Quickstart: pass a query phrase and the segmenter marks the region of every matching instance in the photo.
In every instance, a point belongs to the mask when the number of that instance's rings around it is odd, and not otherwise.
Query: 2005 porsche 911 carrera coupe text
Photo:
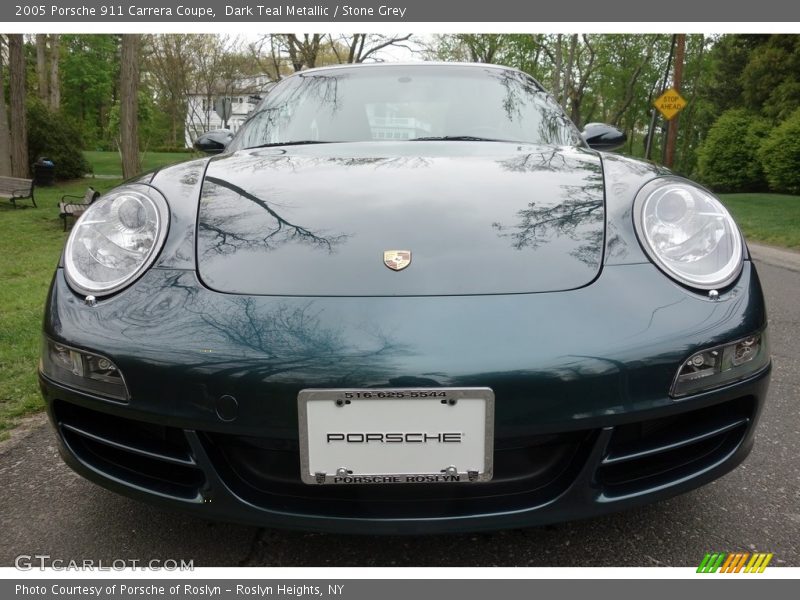
[[[590,123],[581,134],[537,82],[517,70],[487,65],[424,63],[342,66],[300,72],[276,84],[232,139],[200,138],[196,145],[216,155],[161,169],[127,182],[98,199],[74,225],[48,295],[39,380],[64,458],[76,472],[114,491],[214,519],[324,531],[414,533],[507,528],[597,515],[665,498],[703,485],[733,469],[749,454],[768,384],[770,364],[763,293],[742,236],[726,210],[710,192],[657,166],[606,152],[622,144],[625,135],[610,126]]]

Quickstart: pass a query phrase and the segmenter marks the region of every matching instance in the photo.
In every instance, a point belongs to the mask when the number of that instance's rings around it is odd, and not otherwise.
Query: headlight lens
[[[134,184],[116,189],[94,202],[76,223],[67,241],[64,260],[66,276],[71,287],[77,292],[92,295],[107,295],[122,289],[146,269],[155,259],[166,236],[169,215],[166,201],[161,194],[149,186]]]
[[[676,178],[663,178],[651,182],[640,191],[634,206],[634,217],[638,235],[646,252],[655,263],[670,276],[683,284],[702,289],[715,289],[724,287],[736,280],[742,270],[743,252],[743,241],[738,228],[725,207],[713,196],[704,190]]]

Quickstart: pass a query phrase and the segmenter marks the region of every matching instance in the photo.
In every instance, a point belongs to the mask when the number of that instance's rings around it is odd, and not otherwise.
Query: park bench
[[[100,195],[100,192],[96,191],[92,187],[88,187],[86,192],[83,197],[76,195],[63,195],[59,204],[60,217],[63,221],[64,225],[64,232],[67,228],[67,220],[69,216],[76,220]],[[81,202],[65,202],[69,198],[79,199]]]
[[[34,181],[31,179],[27,179],[3,176],[0,176],[0,197],[9,198],[15,209],[17,207],[16,200],[30,199],[36,208],[36,204],[34,194]]]

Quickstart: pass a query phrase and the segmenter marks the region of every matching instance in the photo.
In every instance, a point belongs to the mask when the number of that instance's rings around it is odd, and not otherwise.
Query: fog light
[[[728,384],[745,378],[760,370],[769,363],[766,330],[760,333],[729,344],[708,349],[693,355],[686,360],[677,374],[671,390],[671,396],[679,397]]]
[[[127,401],[129,396],[122,374],[111,360],[102,356],[54,342],[47,337],[43,337],[40,365],[41,372],[47,377],[58,383],[78,389],[122,401]]]
[[[718,350],[712,350],[693,355],[686,363],[681,371],[680,377],[685,381],[693,381],[710,376],[718,372],[721,361],[722,353]]]
[[[759,336],[752,336],[737,343],[734,348],[734,352],[732,358],[732,363],[734,366],[738,366],[754,359],[760,347],[760,340]]]

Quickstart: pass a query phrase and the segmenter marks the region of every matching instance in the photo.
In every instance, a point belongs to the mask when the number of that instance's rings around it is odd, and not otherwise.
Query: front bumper
[[[585,431],[530,437],[525,447],[496,448],[496,481],[484,484],[419,484],[407,486],[307,486],[299,482],[299,460],[292,442],[268,441],[233,437],[225,443],[207,432],[166,427],[130,420],[79,407],[87,401],[48,381],[42,381],[51,419],[57,430],[61,456],[77,473],[115,492],[210,519],[266,526],[346,533],[414,534],[516,528],[602,515],[663,499],[697,488],[732,470],[748,456],[768,381],[768,369],[752,379],[691,400],[691,406],[707,407],[647,420],[623,422]],[[247,456],[266,459],[259,467],[270,472],[257,478],[248,471],[259,464],[243,459]]]
[[[130,386],[130,402],[115,402],[78,392],[41,377],[41,387],[67,463],[80,474],[114,491],[210,518],[267,526],[354,533],[424,533],[520,527],[598,515],[666,498],[707,483],[737,466],[749,453],[768,385],[769,368],[744,381],[674,402],[666,393],[680,363],[698,349],[740,338],[765,326],[766,316],[756,274],[748,262],[738,284],[714,303],[674,285],[649,265],[609,266],[592,286],[562,293],[491,297],[332,299],[244,297],[213,293],[198,284],[192,272],[154,269],[124,293],[89,308],[70,292],[57,272],[48,302],[44,331],[54,340],[107,355],[119,366]],[[495,476],[492,482],[396,486],[311,486],[300,483],[296,397],[304,387],[491,386],[496,395]],[[386,314],[404,316],[396,327],[386,329]],[[235,407],[219,403],[225,397],[236,397]]]

